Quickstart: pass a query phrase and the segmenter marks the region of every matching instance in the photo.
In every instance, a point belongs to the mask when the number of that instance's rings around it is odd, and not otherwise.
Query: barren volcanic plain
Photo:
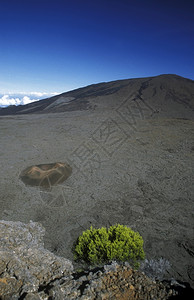
[[[107,226],[119,223],[129,226],[143,236],[145,253],[148,259],[166,258],[171,266],[167,277],[189,282],[194,287],[194,139],[194,81],[175,75],[161,75],[156,77],[132,79],[96,84],[23,106],[0,109],[0,156],[1,160],[0,177],[0,219],[5,220],[28,222],[32,220],[40,223],[46,228],[45,247],[58,255],[73,259],[71,249],[73,243],[80,233],[92,225],[96,227]],[[68,164],[72,170],[71,174],[66,180],[47,187],[26,185],[20,178],[22,171],[31,166],[56,164]]]

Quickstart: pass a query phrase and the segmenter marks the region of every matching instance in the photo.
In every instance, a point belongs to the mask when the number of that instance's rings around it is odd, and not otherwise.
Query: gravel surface
[[[67,112],[53,113],[45,108],[44,114],[13,115],[0,117],[0,157],[1,161],[0,176],[0,219],[11,221],[19,221],[27,223],[31,220],[42,224],[46,230],[44,241],[45,247],[56,254],[72,260],[71,248],[76,238],[91,225],[95,227],[108,226],[118,223],[126,225],[139,232],[144,240],[144,249],[148,259],[158,259],[163,258],[169,261],[170,267],[165,277],[188,282],[194,287],[194,215],[193,202],[194,196],[193,179],[194,159],[193,82],[170,76],[164,77],[156,77],[151,80],[141,79],[130,81],[118,88],[109,86],[108,92],[103,92],[103,84],[92,93],[92,86],[81,97],[82,103],[88,102],[86,106],[76,108],[76,101]],[[55,163],[55,162],[68,163],[72,169],[72,173],[67,180],[60,184],[46,189],[25,185],[19,178],[20,174],[25,168],[35,165]],[[51,107],[59,110],[60,100],[56,105]],[[63,105],[70,105],[62,98]],[[77,91],[71,97],[79,97]]]

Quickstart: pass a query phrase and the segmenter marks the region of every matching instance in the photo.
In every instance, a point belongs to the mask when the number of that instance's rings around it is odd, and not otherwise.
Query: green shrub
[[[105,262],[113,260],[124,261],[129,261],[137,265],[137,260],[144,259],[145,256],[143,248],[143,239],[138,232],[134,232],[133,230],[128,227],[123,225],[118,224],[107,228],[103,227],[99,229],[96,229],[92,227],[88,230],[84,231],[81,236],[79,236],[74,246],[74,256],[76,260],[83,260],[88,263],[93,264]]]

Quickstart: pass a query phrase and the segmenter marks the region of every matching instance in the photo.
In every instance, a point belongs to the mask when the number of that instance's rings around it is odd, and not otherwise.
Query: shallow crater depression
[[[72,172],[72,168],[66,163],[56,162],[57,163],[43,164],[35,165],[27,167],[27,168],[22,171],[19,177],[26,185],[43,187],[46,188],[50,188],[50,187],[58,184],[63,182],[70,176]]]

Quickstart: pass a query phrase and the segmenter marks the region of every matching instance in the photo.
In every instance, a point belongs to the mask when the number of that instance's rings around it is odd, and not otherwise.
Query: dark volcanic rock
[[[40,224],[31,222],[28,225],[20,222],[13,222],[1,221],[0,224],[0,296],[4,299],[19,299],[20,296],[25,294],[37,292],[42,287],[59,278],[69,275],[73,268],[72,263],[68,260],[64,258],[58,257],[44,248],[43,245],[44,228]]]

